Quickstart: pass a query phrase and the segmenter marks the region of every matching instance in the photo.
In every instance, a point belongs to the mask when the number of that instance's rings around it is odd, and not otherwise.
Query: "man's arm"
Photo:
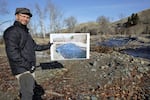
[[[35,52],[36,51],[40,51],[50,49],[50,48],[53,43],[50,43],[43,45],[36,44],[34,40],[33,39],[34,47]]]

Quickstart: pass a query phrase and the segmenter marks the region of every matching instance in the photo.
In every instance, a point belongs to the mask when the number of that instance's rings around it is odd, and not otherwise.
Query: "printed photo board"
[[[51,33],[50,36],[50,42],[54,44],[52,45],[50,50],[51,54],[50,53],[51,59],[52,60],[80,60],[89,59],[90,45],[90,34],[88,33]]]

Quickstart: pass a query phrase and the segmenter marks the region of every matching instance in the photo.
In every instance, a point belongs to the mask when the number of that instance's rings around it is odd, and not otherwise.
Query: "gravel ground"
[[[43,95],[43,99],[46,100],[105,100],[103,99],[110,100],[116,99],[121,100],[119,99],[126,100],[138,100],[136,99],[142,100],[146,100],[150,99],[150,65],[149,61],[144,60],[140,58],[136,58],[123,54],[114,51],[110,53],[105,53],[91,52],[91,56],[89,57],[92,59],[80,61],[79,60],[73,61],[58,61],[63,64],[64,68],[58,69],[41,70],[39,67],[36,71],[36,79],[40,85],[44,88],[45,92],[45,95]],[[0,90],[8,96],[5,97],[12,98],[17,98],[18,84],[17,86],[16,80],[11,74],[8,63],[6,58],[2,57],[4,58],[0,58],[1,63],[0,80]],[[0,99],[1,100],[2,100],[3,96],[4,95],[2,95]]]

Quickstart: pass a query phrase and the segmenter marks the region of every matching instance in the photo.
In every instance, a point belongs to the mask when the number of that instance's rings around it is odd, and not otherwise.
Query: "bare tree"
[[[125,17],[126,16],[122,13],[121,12],[118,16],[119,20],[120,19],[118,24],[117,22],[117,26],[115,28],[115,33],[118,34],[125,34],[126,33],[125,26],[124,25],[126,24],[124,24],[126,20],[124,19]]]
[[[6,23],[11,23],[12,20],[8,20],[6,21],[0,21],[0,35],[4,30],[3,24],[4,25]]]
[[[68,27],[69,31],[74,32],[75,26],[77,23],[77,21],[75,17],[71,16],[69,17],[68,18],[64,20],[65,25]]]
[[[11,22],[11,20],[6,20],[8,21],[4,21],[0,23],[0,27],[3,23],[4,24],[8,22]]]
[[[43,11],[37,3],[35,4],[36,12],[39,18],[39,22],[41,30],[42,35],[43,33],[43,38],[45,38],[45,32],[46,34],[45,29],[44,23],[45,15],[45,13],[44,15],[45,11],[44,9]]]
[[[29,25],[28,23],[28,27],[30,30],[29,29],[31,36],[32,34],[32,36],[36,33],[37,29],[35,29],[33,21],[30,21]]]
[[[4,14],[8,14],[8,12],[7,5],[8,5],[6,0],[0,0],[0,16],[3,16]],[[0,27],[3,23],[4,24],[10,21],[11,20],[3,21],[0,20]]]
[[[147,14],[145,17],[145,21],[144,24],[146,25],[144,31],[144,33],[149,34],[150,34],[150,18]]]
[[[50,20],[50,32],[56,32],[60,30],[62,26],[61,25],[61,21],[63,14],[61,11],[62,10],[60,10],[55,6],[57,5],[55,5],[50,1],[48,1],[47,5],[47,9],[49,14]]]
[[[100,29],[99,27],[100,31],[99,29],[100,33],[108,33],[109,31],[109,22],[110,24],[109,18],[108,18],[104,16],[99,16],[96,21],[99,25]]]
[[[8,3],[7,5],[7,0],[0,0],[0,13],[1,15],[6,14],[8,14],[8,8],[7,10]]]

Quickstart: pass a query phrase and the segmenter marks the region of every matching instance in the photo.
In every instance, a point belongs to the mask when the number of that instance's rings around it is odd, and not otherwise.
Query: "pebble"
[[[93,66],[95,66],[96,68],[97,64],[97,60],[96,62],[95,60]]]
[[[91,69],[92,72],[96,72],[97,70],[94,68]]]
[[[96,96],[91,96],[91,99],[89,100],[98,100]]]
[[[101,66],[101,69],[106,69],[110,67],[107,65],[103,65],[105,66]]]

